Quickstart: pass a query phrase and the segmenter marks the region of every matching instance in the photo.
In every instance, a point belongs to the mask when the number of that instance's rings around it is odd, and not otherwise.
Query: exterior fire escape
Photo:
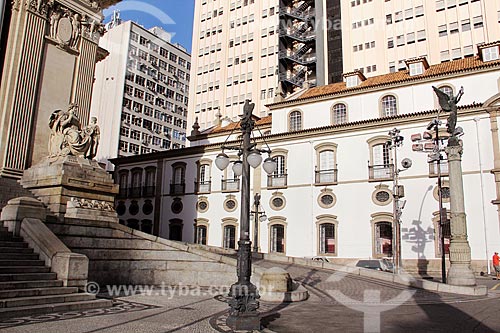
[[[279,70],[279,78],[282,85],[282,91],[287,95],[302,87],[306,84],[310,87],[316,85],[316,35],[314,29],[315,13],[314,0],[281,0],[280,9]]]

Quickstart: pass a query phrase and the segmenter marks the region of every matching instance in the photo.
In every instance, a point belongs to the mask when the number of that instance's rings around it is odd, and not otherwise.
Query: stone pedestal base
[[[20,182],[23,187],[29,190],[40,200],[47,206],[51,213],[62,219],[66,213],[67,202],[73,198],[90,202],[97,202],[103,205],[107,205],[114,206],[114,198],[118,191],[118,185],[114,184],[112,176],[102,169],[96,161],[92,161],[72,156],[67,156],[54,159],[49,158],[25,171]]]
[[[460,286],[476,286],[476,279],[472,269],[469,264],[462,264],[452,263],[452,264],[448,272],[447,282],[451,285]]]

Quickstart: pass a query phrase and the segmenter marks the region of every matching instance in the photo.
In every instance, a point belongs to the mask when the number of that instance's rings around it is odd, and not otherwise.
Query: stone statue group
[[[52,113],[49,119],[49,126],[51,130],[49,144],[49,156],[52,157],[66,156],[71,155],[92,160],[96,155],[100,137],[100,131],[96,117],[92,117],[89,125],[82,128],[81,123],[77,115],[78,105],[71,103],[67,111],[57,110]]]

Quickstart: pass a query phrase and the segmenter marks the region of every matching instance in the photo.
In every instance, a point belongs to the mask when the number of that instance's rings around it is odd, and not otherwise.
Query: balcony
[[[142,187],[133,187],[129,189],[129,197],[132,198],[140,198],[142,195]]]
[[[267,187],[275,189],[276,188],[286,188],[287,186],[287,174],[273,174],[268,176],[268,178]]]
[[[338,170],[336,169],[326,169],[328,170],[323,170],[315,171],[315,185],[326,185],[337,184],[337,180]]]
[[[240,189],[240,183],[239,178],[235,178],[237,179],[223,179],[221,184],[221,188],[222,192],[238,192]]]
[[[155,196],[155,192],[156,188],[155,186],[144,186],[143,189],[143,196],[146,197],[151,197]]]
[[[195,192],[198,194],[210,193],[211,191],[211,181],[207,181],[197,182],[195,180]]]
[[[185,193],[185,184],[184,182],[182,183],[171,183],[170,186],[170,195],[184,195]]]
[[[392,180],[393,178],[393,173],[394,167],[391,163],[391,165],[377,165],[369,166],[369,180],[371,181]]]

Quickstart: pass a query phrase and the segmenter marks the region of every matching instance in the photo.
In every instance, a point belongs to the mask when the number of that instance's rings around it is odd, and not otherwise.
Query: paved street
[[[500,326],[500,291],[491,291],[489,296],[482,297],[460,296],[448,294],[439,294],[418,290],[413,290],[372,279],[334,274],[330,271],[312,269],[295,265],[285,265],[280,263],[261,261],[259,265],[265,267],[282,267],[288,270],[294,278],[303,282],[311,293],[310,299],[306,302],[280,305],[262,303],[263,321],[268,330],[276,332],[365,332],[376,331],[379,327],[381,332],[500,332]],[[230,332],[225,323],[227,312],[227,304],[219,297],[214,297],[213,291],[205,289],[198,291],[178,290],[175,294],[151,295],[137,295],[116,299],[114,307],[110,309],[22,318],[0,323],[1,331],[7,333],[34,332],[38,333],[49,332],[53,333],[134,332]],[[488,283],[493,288],[498,282],[489,278],[480,280],[480,283]],[[364,321],[368,317],[366,329]],[[380,326],[376,323],[380,317]]]

